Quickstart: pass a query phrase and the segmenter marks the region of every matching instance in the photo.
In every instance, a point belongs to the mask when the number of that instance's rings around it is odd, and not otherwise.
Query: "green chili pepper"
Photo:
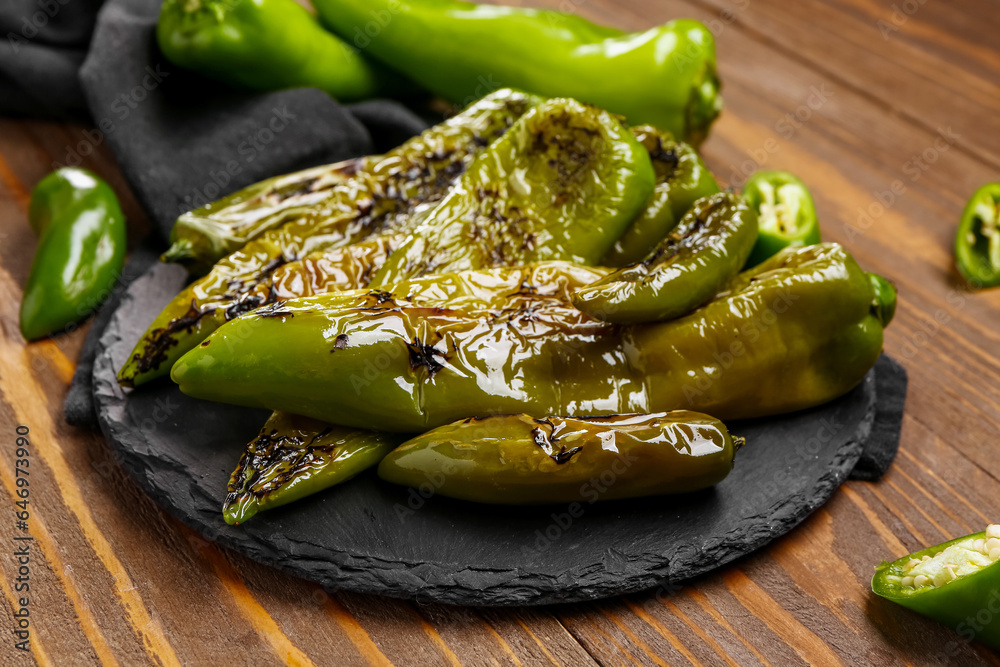
[[[597,26],[577,16],[552,11],[483,5],[447,0],[315,0],[314,4],[323,23],[366,52],[404,73],[433,92],[456,103],[475,98],[503,84],[548,97],[569,97],[624,115],[633,124],[648,123],[698,145],[721,110],[713,35],[701,22],[680,19],[641,33],[626,34],[618,30]]]
[[[90,171],[67,166],[44,177],[33,190],[29,206],[29,222],[40,239],[25,289],[20,311],[20,329],[26,339],[31,340],[53,334],[82,319],[95,310],[108,295],[121,274],[126,250],[126,230],[124,217],[115,194],[109,185]]]
[[[339,163],[312,168],[262,181],[181,215],[171,230],[171,247],[160,257],[163,261],[184,264],[192,273],[203,274],[219,260],[243,247],[247,242],[270,230],[297,219],[314,215],[315,210],[337,196],[338,191],[336,187],[343,184],[360,171],[375,164],[381,158],[374,156],[347,160]]]
[[[355,290],[286,301],[230,321],[176,364],[171,375],[185,393],[198,398],[299,413],[332,423],[362,428],[375,424],[385,431],[417,432],[476,415],[521,413],[590,415],[691,409],[726,419],[758,417],[800,410],[830,401],[855,387],[880,356],[886,309],[879,306],[870,278],[838,244],[825,244],[787,250],[734,279],[712,302],[682,318],[663,323],[622,326],[601,322],[572,307],[571,292],[601,276],[601,272],[574,273],[558,290],[537,290],[535,284],[552,284],[553,279],[535,280],[532,272],[569,270],[565,263],[549,263],[534,267],[437,275],[376,290]],[[472,296],[441,303],[450,290],[465,291],[470,284],[478,285]]]
[[[683,410],[666,413],[604,416],[587,418],[553,417],[538,419],[523,414],[469,419],[440,427],[405,442],[382,459],[377,472],[383,480],[416,488],[434,479],[435,492],[444,496],[491,504],[533,504],[616,499],[689,492],[707,488],[719,483],[732,471],[735,452],[743,445],[743,439],[731,436],[722,422],[706,415]],[[614,483],[606,486],[594,483],[601,475],[614,474]]]
[[[956,237],[955,250],[958,268],[967,281],[975,288],[993,287],[1000,284],[1000,183],[990,183],[977,190],[967,204],[963,212]]]
[[[324,249],[343,247],[382,233],[406,230],[450,190],[475,156],[481,152],[540,100],[511,90],[502,90],[484,98],[462,113],[404,143],[376,163],[368,164],[345,183],[335,186],[328,201],[310,213],[263,234],[220,262],[205,276],[185,288],[153,321],[117,375],[122,386],[137,386],[168,373],[173,363],[227,320],[272,301],[271,275],[278,267]]]
[[[649,126],[639,126],[632,129],[633,134],[649,153],[655,173],[656,185],[645,209],[602,260],[602,265],[616,267],[626,266],[641,261],[675,227],[683,216],[699,198],[719,192],[719,186],[695,150],[688,144],[676,141],[670,134]]]
[[[371,285],[379,286],[432,273],[505,266],[548,260],[566,260],[588,265],[598,262],[642,209],[653,191],[654,175],[648,153],[617,118],[601,110],[567,99],[552,99],[527,112],[503,137],[479,156],[441,204],[402,243],[373,278]]]
[[[619,323],[633,323],[669,320],[685,314],[708,301],[741,270],[757,238],[757,222],[755,212],[731,193],[719,193],[698,200],[680,223],[646,259],[635,265],[621,269],[578,291],[573,298],[573,303],[581,310],[599,319]]]
[[[758,213],[759,236],[747,262],[747,267],[755,266],[787,247],[806,246],[821,243],[820,229],[812,195],[803,182],[789,172],[779,171],[758,171],[745,184],[742,197]]]
[[[259,512],[293,502],[350,479],[366,469],[378,464],[381,459],[402,441],[402,437],[334,426],[296,415],[275,413],[267,422],[256,439],[249,444],[230,480],[223,510],[224,519],[230,525],[244,523]]]
[[[413,86],[384,66],[367,60],[354,48],[327,31],[300,5],[292,0],[166,0],[162,6],[156,32],[159,48],[171,62],[241,88],[264,92],[299,87],[319,88],[340,101],[349,102],[413,90]]]
[[[1000,566],[996,565],[1000,557],[1000,525],[990,525],[987,530],[930,547],[899,559],[891,563],[885,562],[876,567],[876,573],[872,580],[872,589],[877,595],[934,619],[954,629],[965,639],[980,641],[996,649],[1000,649]]]

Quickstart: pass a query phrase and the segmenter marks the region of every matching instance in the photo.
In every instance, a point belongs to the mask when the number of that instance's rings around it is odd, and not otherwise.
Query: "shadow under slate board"
[[[494,606],[575,602],[635,592],[696,577],[750,553],[793,528],[828,499],[852,471],[876,418],[875,369],[852,392],[826,405],[787,416],[731,424],[732,432],[748,437],[730,476],[714,489],[688,495],[582,504],[582,512],[570,517],[569,506],[521,507],[486,506],[439,497],[422,498],[416,491],[381,482],[371,470],[352,481],[292,505],[262,513],[242,526],[226,526],[220,513],[228,479],[245,446],[266,419],[266,412],[191,399],[166,380],[128,392],[116,384],[114,374],[150,321],[184,284],[185,275],[178,266],[156,265],[132,285],[102,337],[94,372],[96,402],[101,426],[120,459],[146,492],[175,516],[210,539],[252,558],[331,588],[456,604]]]

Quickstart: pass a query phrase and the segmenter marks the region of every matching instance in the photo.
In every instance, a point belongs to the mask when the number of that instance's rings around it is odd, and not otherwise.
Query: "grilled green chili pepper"
[[[299,87],[319,88],[341,102],[350,102],[412,90],[414,86],[384,66],[366,59],[357,50],[327,31],[300,5],[292,0],[166,0],[163,4],[155,33],[160,49],[170,62],[241,88],[264,92]]]
[[[253,240],[217,264],[207,275],[184,289],[153,321],[117,375],[122,386],[136,386],[167,374],[174,362],[227,320],[274,300],[269,279],[276,268],[323,249],[343,247],[377,234],[404,230],[446,194],[471,161],[539,100],[511,90],[502,90],[484,98],[462,113],[404,143],[375,164],[367,165],[348,181],[333,188],[335,192],[321,207]]]
[[[378,467],[379,476],[386,481],[416,487],[436,479],[435,492],[444,496],[491,504],[533,504],[616,499],[689,492],[707,488],[721,482],[733,468],[734,455],[744,440],[730,435],[723,422],[706,415],[682,410],[666,413],[606,416],[585,418],[553,417],[538,419],[523,414],[469,419],[440,427],[405,442],[386,456]],[[615,474],[615,483],[605,486],[596,483],[597,478],[606,473]]]
[[[442,97],[455,102],[472,99],[497,86],[497,82],[548,97],[570,97],[626,116],[632,124],[649,123],[697,145],[721,110],[713,34],[702,24],[692,20],[677,20],[641,33],[626,34],[613,28],[597,26],[577,16],[552,11],[481,5],[449,0],[316,0],[314,4],[323,24]]]
[[[669,320],[685,314],[708,301],[741,270],[757,238],[757,218],[755,212],[731,193],[719,193],[698,200],[680,223],[646,259],[639,263],[619,270],[578,291],[572,300],[579,309],[605,321],[620,323],[633,323]]]
[[[622,326],[597,321],[572,306],[571,293],[601,273],[574,276],[559,291],[538,291],[528,271],[564,271],[565,263],[547,263],[538,267],[438,275],[377,290],[357,290],[290,300],[231,321],[174,365],[172,376],[183,392],[198,398],[300,413],[335,424],[362,428],[375,424],[387,431],[418,432],[474,415],[519,413],[592,415],[691,409],[725,419],[759,417],[817,406],[845,393],[858,384],[880,355],[885,314],[868,276],[838,244],[823,244],[787,250],[739,276],[709,304],[682,318],[663,323]],[[441,306],[440,298],[456,285],[487,284],[500,284]]]
[[[639,126],[632,129],[633,134],[649,153],[655,173],[656,185],[645,209],[600,263],[614,267],[626,266],[641,261],[675,227],[683,216],[699,198],[719,192],[719,186],[695,150],[688,144],[676,141],[670,134],[649,126]]]
[[[977,190],[967,204],[963,212],[956,237],[955,248],[958,269],[969,283],[976,288],[992,287],[1000,284],[1000,183],[990,183]]]
[[[31,340],[50,335],[82,319],[96,309],[107,296],[120,276],[124,263],[126,244],[126,230],[124,217],[115,194],[108,184],[91,172],[83,169],[68,167],[55,171],[43,178],[33,190],[29,206],[29,222],[40,239],[25,289],[20,310],[20,329],[26,339]]]
[[[315,210],[337,195],[336,187],[343,184],[367,166],[371,166],[381,158],[376,156],[350,159],[339,163],[312,168],[262,181],[181,215],[171,230],[171,246],[161,257],[162,261],[180,263],[196,274],[202,274],[219,260],[243,247],[247,242],[294,219],[313,215]]]
[[[439,206],[407,237],[371,280],[374,287],[433,273],[504,266],[548,260],[566,260],[588,265],[598,262],[639,213],[653,191],[654,177],[649,154],[614,115],[569,99],[551,99],[530,110],[507,133],[477,159]]]
[[[783,171],[760,171],[753,174],[744,187],[742,197],[758,214],[759,236],[747,262],[747,267],[755,266],[786,247],[814,245],[821,242],[820,229],[812,195],[804,183],[791,173]]]
[[[295,415],[275,413],[264,426],[256,439],[249,444],[228,484],[228,494],[223,507],[224,518],[229,525],[244,523],[259,512],[293,502],[350,479],[366,469],[375,465],[402,441],[402,437],[370,431],[338,427]]]
[[[976,640],[1000,650],[1000,565],[1000,525],[989,525],[987,530],[930,547],[890,563],[884,562],[877,567],[872,582],[872,590],[881,597],[941,622],[955,630],[966,640]]]

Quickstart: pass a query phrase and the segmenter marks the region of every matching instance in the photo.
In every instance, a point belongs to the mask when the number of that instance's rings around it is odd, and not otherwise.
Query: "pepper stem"
[[[174,242],[168,250],[163,253],[160,258],[162,262],[184,264],[194,259],[193,245],[189,239],[181,239]]]

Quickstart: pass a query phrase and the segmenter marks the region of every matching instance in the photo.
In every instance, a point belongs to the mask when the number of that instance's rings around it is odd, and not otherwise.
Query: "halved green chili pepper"
[[[1000,565],[1000,525],[990,525],[986,531],[959,538],[919,551],[890,563],[884,562],[877,567],[872,582],[872,590],[882,597],[941,622],[955,630],[966,640],[976,640],[1000,650]]]
[[[880,356],[887,311],[877,302],[870,278],[838,244],[791,248],[739,276],[710,303],[682,318],[663,323],[622,326],[597,321],[572,306],[570,293],[584,284],[578,274],[555,292],[538,292],[523,271],[567,271],[566,263],[548,263],[535,267],[431,276],[378,290],[357,290],[284,301],[227,323],[176,364],[171,375],[185,393],[198,398],[299,413],[332,423],[363,428],[376,424],[386,431],[417,432],[475,415],[519,413],[593,415],[690,409],[726,419],[750,418],[795,411],[828,402],[855,387]],[[475,295],[440,305],[451,285],[490,284],[500,281],[500,289],[476,288]]]
[[[292,0],[166,0],[162,5],[156,32],[159,49],[173,63],[242,88],[264,92],[299,87],[319,88],[340,101],[348,102],[409,91],[414,87],[398,74],[378,63],[367,60],[354,48],[327,31],[300,5]]]
[[[179,263],[195,274],[203,274],[219,260],[243,247],[249,241],[292,220],[313,215],[316,209],[337,196],[336,186],[342,185],[366,167],[375,164],[381,157],[374,156],[350,159],[339,163],[312,168],[262,181],[181,215],[171,230],[171,246],[161,257],[162,261]]]
[[[474,98],[502,84],[544,96],[574,98],[623,115],[633,124],[649,123],[697,145],[721,110],[713,35],[703,24],[692,20],[677,20],[641,33],[626,34],[619,30],[595,25],[578,16],[553,11],[484,5],[448,0],[315,0],[314,4],[323,23],[370,54],[406,74],[440,96],[457,103]]]
[[[813,199],[806,185],[791,173],[783,171],[758,171],[745,184],[742,197],[758,213],[759,236],[747,262],[747,268],[757,265],[786,247],[805,246],[821,243],[820,229]]]
[[[399,436],[334,426],[296,415],[276,412],[264,426],[256,439],[249,444],[229,482],[222,514],[229,525],[244,523],[259,512],[293,502],[350,479],[366,469],[375,465],[404,439]]]
[[[80,168],[66,167],[46,175],[33,190],[29,206],[29,221],[34,231],[41,236],[24,292],[20,310],[20,329],[26,339],[32,340],[53,334],[86,317],[106,299],[121,273],[124,263],[126,244],[125,220],[116,196],[108,184],[91,172]]]
[[[598,262],[644,207],[653,191],[654,176],[649,155],[616,116],[570,99],[549,99],[525,114],[508,132],[475,160],[466,173],[423,223],[411,232],[373,278],[371,285],[379,286],[432,273],[505,266],[548,260],[566,260],[588,265]]]
[[[416,488],[431,481],[436,493],[444,496],[491,504],[533,504],[616,499],[689,492],[707,488],[720,482],[732,471],[735,452],[743,445],[743,439],[731,436],[722,422],[710,416],[686,411],[662,413],[606,416],[585,418],[551,417],[537,419],[525,414],[468,419],[440,427],[403,443],[384,458],[377,469],[380,477],[387,481]],[[612,484],[601,484],[601,476],[614,478]]]
[[[274,300],[269,279],[276,268],[323,249],[343,247],[378,234],[404,230],[443,197],[475,156],[505,132],[522,115],[539,102],[535,97],[504,89],[482,99],[462,113],[412,139],[392,151],[376,163],[368,164],[347,182],[336,186],[327,203],[280,227],[263,234],[220,262],[204,277],[185,288],[153,321],[117,375],[122,386],[137,386],[168,373],[173,363],[227,320]]]
[[[625,266],[641,261],[676,226],[683,216],[699,198],[719,192],[719,186],[697,153],[690,145],[675,140],[670,134],[649,126],[632,127],[632,132],[649,153],[655,173],[656,185],[645,209],[602,260],[601,265],[616,267]]]
[[[757,217],[755,212],[732,193],[719,193],[698,200],[680,223],[645,260],[632,266],[621,269],[578,291],[572,299],[576,307],[598,319],[619,323],[633,323],[669,320],[683,315],[708,301],[741,270],[757,238]]]
[[[1000,284],[1000,183],[990,183],[979,188],[968,202],[963,212],[956,236],[955,247],[958,268],[967,281],[975,288],[993,287]]]

